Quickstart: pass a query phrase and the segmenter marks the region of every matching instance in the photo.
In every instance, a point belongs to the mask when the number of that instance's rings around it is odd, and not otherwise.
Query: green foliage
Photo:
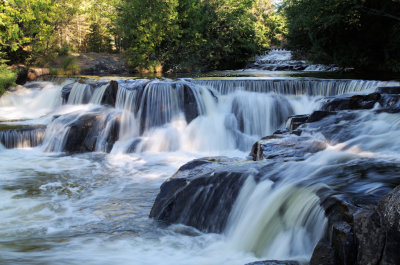
[[[15,85],[16,77],[17,79],[17,74],[8,68],[4,63],[0,63],[0,96],[5,92],[7,88]]]
[[[314,62],[335,63],[341,66],[347,66],[370,70],[399,71],[400,57],[399,47],[400,43],[399,29],[400,25],[400,11],[400,3],[390,0],[333,0],[329,1],[311,0],[287,0],[284,7],[287,17],[289,33],[288,37],[289,47],[299,50],[303,50]]]
[[[125,0],[121,3],[119,18],[120,31],[123,38],[123,47],[131,65],[139,69],[151,69],[162,63],[164,70],[183,71],[199,71],[242,67],[246,61],[252,57],[261,49],[268,49],[273,41],[276,34],[282,27],[278,25],[282,20],[272,16],[273,8],[269,0],[210,0],[206,1],[192,0]],[[267,28],[269,33],[264,33]]]
[[[103,31],[98,23],[93,23],[90,27],[90,31],[88,35],[87,33],[86,40],[86,51],[91,52],[112,52],[111,38],[107,35],[107,33]]]

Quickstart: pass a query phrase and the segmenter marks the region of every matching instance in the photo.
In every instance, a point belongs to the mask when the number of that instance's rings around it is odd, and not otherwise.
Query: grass
[[[6,92],[6,89],[12,86],[15,86],[15,82],[17,77],[17,73],[14,72],[7,67],[8,66],[4,64],[0,64],[0,96]]]

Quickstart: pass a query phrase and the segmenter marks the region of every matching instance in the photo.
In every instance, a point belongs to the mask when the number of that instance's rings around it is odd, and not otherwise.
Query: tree
[[[400,56],[398,48],[400,44],[400,20],[396,14],[400,14],[400,5],[398,1],[386,0],[377,1],[371,0],[333,0],[329,1],[309,0],[286,0],[284,8],[287,15],[289,33],[288,35],[289,47],[299,50],[303,50],[314,62],[335,63],[344,67],[348,66],[366,70],[400,71]]]

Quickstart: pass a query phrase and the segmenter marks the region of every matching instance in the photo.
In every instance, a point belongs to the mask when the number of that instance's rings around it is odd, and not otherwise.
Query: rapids
[[[251,173],[241,189],[222,233],[205,233],[190,227],[178,224],[167,226],[148,217],[161,184],[187,162],[200,157],[221,155],[246,159],[254,142],[284,127],[288,116],[299,114],[309,114],[320,107],[322,97],[354,93],[369,93],[379,86],[399,85],[397,82],[279,78],[239,78],[235,79],[118,80],[118,89],[114,105],[100,105],[108,90],[109,80],[77,82],[73,79],[33,82],[3,96],[0,102],[0,262],[10,264],[170,264],[178,265],[233,264],[242,265],[256,260],[277,259],[292,259],[307,263],[319,239],[323,236],[327,222],[316,191],[317,187],[334,187],[338,184],[334,176],[335,168],[366,158],[400,161],[398,150],[400,130],[400,118],[398,114],[383,113],[375,116],[374,110],[362,111],[355,121],[356,135],[340,142],[327,139],[311,129],[306,133],[326,143],[329,147],[320,153],[304,157],[304,161],[278,162],[269,173],[257,180]],[[91,152],[65,152],[70,144],[68,137],[82,118],[93,118],[94,124],[87,139],[91,144]],[[362,182],[351,185],[351,192],[368,193],[385,186],[379,180],[375,183]],[[70,88],[68,100],[63,103],[61,90],[69,84]],[[282,180],[278,183],[271,182],[272,177]],[[303,181],[309,181],[307,185],[295,185]]]

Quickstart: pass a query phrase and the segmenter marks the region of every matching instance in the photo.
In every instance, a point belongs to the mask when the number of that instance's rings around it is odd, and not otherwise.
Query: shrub
[[[4,64],[0,63],[0,95],[2,95],[6,90],[8,88],[15,85],[16,77],[17,79],[17,74],[8,68],[6,64]]]

